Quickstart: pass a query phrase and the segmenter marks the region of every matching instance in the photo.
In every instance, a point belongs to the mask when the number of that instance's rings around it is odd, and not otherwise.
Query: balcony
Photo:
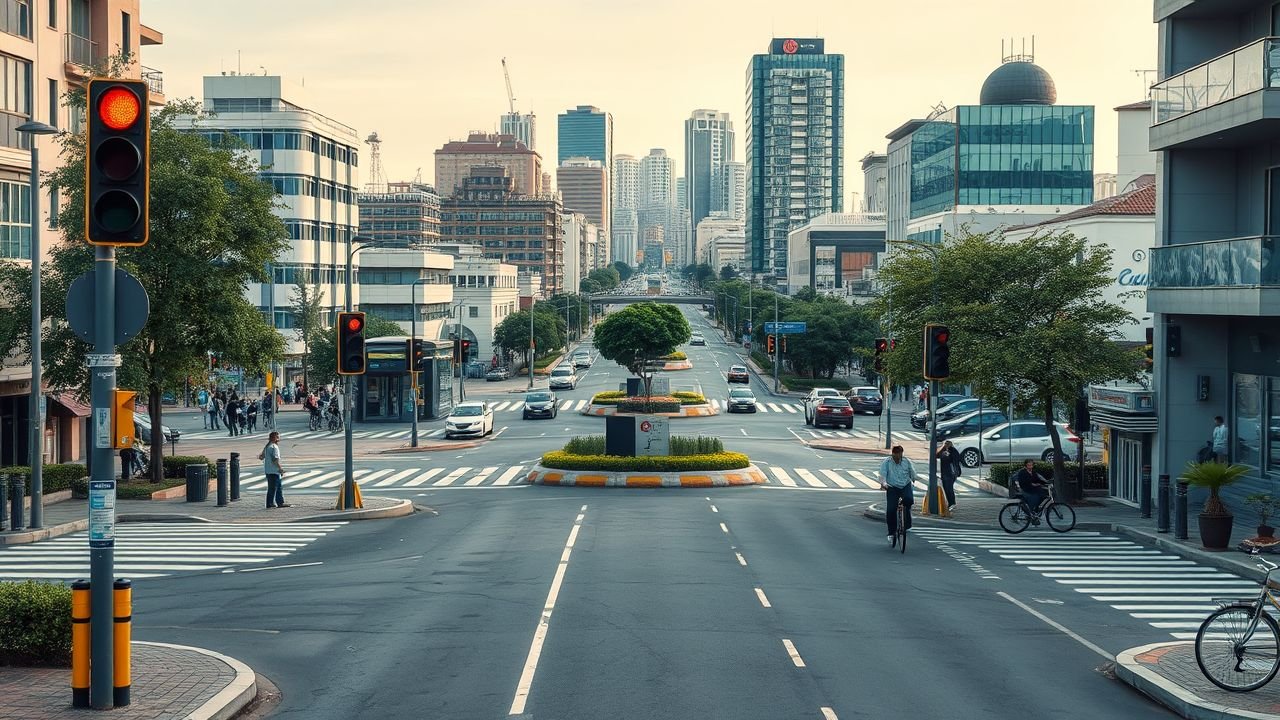
[[[64,60],[67,65],[82,68],[90,68],[100,59],[98,51],[98,44],[90,39],[69,32],[64,34]]]
[[[163,72],[146,66],[141,66],[141,77],[147,84],[151,98],[151,103],[163,103],[164,89]]]
[[[1270,92],[1280,88],[1280,38],[1268,37],[1211,60],[1152,86],[1152,127],[1150,131],[1150,149],[1154,151],[1176,148],[1233,148],[1268,141],[1280,128],[1280,92]]]
[[[1152,250],[1147,288],[1148,310],[1165,313],[1241,315],[1247,316],[1280,315],[1280,264],[1274,260],[1275,249],[1280,243],[1280,236],[1255,236],[1157,247]]]

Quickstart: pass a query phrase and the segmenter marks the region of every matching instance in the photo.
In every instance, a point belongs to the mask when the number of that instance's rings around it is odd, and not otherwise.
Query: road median
[[[706,470],[666,473],[646,471],[623,472],[588,470],[566,470],[547,468],[539,464],[528,472],[525,479],[527,483],[538,485],[624,488],[691,487],[701,488],[758,485],[766,482],[765,474],[754,465],[734,470]]]

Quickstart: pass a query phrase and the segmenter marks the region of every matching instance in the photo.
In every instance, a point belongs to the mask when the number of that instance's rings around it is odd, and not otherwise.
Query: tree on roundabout
[[[595,329],[594,343],[601,356],[627,368],[631,373],[641,378],[643,384],[647,411],[651,396],[652,362],[671,353],[690,339],[691,330],[684,316],[675,305],[646,302],[631,305],[606,317]]]

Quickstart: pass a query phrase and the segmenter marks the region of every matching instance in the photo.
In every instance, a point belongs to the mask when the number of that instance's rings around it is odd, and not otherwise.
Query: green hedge
[[[189,464],[207,464],[210,478],[216,477],[216,463],[205,456],[178,456],[164,457],[162,461],[164,468],[163,474],[165,478],[185,478],[185,467]],[[242,475],[246,462],[256,462],[252,458],[248,461],[242,454],[241,461]]]
[[[1108,489],[1109,485],[1106,465],[1099,462],[1086,462],[1084,466],[1085,470],[1085,489]],[[999,463],[989,466],[989,480],[993,483],[1004,487],[1008,487],[1010,476],[1022,468],[1022,464]],[[1037,461],[1034,465],[1035,471],[1047,478],[1052,478],[1054,470],[1052,462]],[[1074,478],[1078,472],[1078,464],[1073,462],[1067,462],[1065,468],[1068,478]]]
[[[150,499],[151,494],[157,491],[185,484],[185,479],[167,478],[159,483],[154,483],[144,480],[123,482],[117,483],[117,499]]]
[[[675,413],[680,411],[681,403],[678,399],[668,396],[652,396],[648,398],[640,397],[630,397],[623,399],[616,403],[619,412],[638,413]]]
[[[703,394],[691,391],[675,391],[670,395],[680,401],[681,405],[698,405],[707,403],[707,399]]]
[[[671,436],[669,448],[671,456],[684,456],[714,454],[725,452],[722,440],[716,437],[696,436]],[[606,439],[603,435],[574,436],[561,451],[569,455],[586,456],[605,456]]]
[[[569,470],[595,470],[605,472],[647,471],[662,472],[707,471],[742,469],[748,467],[750,460],[745,454],[733,452],[680,456],[649,456],[627,457],[600,455],[576,455],[560,451],[551,451],[542,456],[541,464],[546,468]]]
[[[608,406],[620,406],[629,401],[643,403],[644,397],[629,397],[625,391],[605,391],[594,394],[591,399],[590,404]],[[668,396],[653,396],[654,402],[663,401],[667,403],[677,400],[679,405],[699,405],[708,403],[705,396],[699,393],[690,391],[677,391]],[[658,410],[658,412],[676,412],[680,408],[676,407],[671,410]],[[630,412],[640,412],[635,410],[626,410]]]
[[[760,369],[767,372],[771,372],[773,367],[772,358],[754,349],[751,353],[751,359]]]
[[[42,470],[42,487],[45,494],[73,488],[75,482],[87,476],[88,472],[84,465],[76,464],[44,464]],[[0,467],[0,475],[18,475],[24,477],[27,495],[30,495],[30,478],[31,468],[27,466]]]
[[[20,583],[0,583],[0,665],[30,665],[56,667],[70,667],[71,643],[71,587],[61,584],[27,581]]]

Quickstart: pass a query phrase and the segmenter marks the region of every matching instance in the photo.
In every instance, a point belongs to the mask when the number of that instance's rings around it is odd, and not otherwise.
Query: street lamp
[[[32,312],[31,323],[31,372],[30,405],[31,435],[30,451],[31,469],[31,504],[29,528],[40,529],[43,523],[43,491],[42,476],[44,425],[44,413],[42,389],[41,313],[41,264],[39,178],[39,153],[37,139],[33,136],[57,134],[59,130],[47,124],[30,119],[16,128],[17,132],[29,134],[31,145],[30,193],[30,249],[32,276],[31,291]]]

